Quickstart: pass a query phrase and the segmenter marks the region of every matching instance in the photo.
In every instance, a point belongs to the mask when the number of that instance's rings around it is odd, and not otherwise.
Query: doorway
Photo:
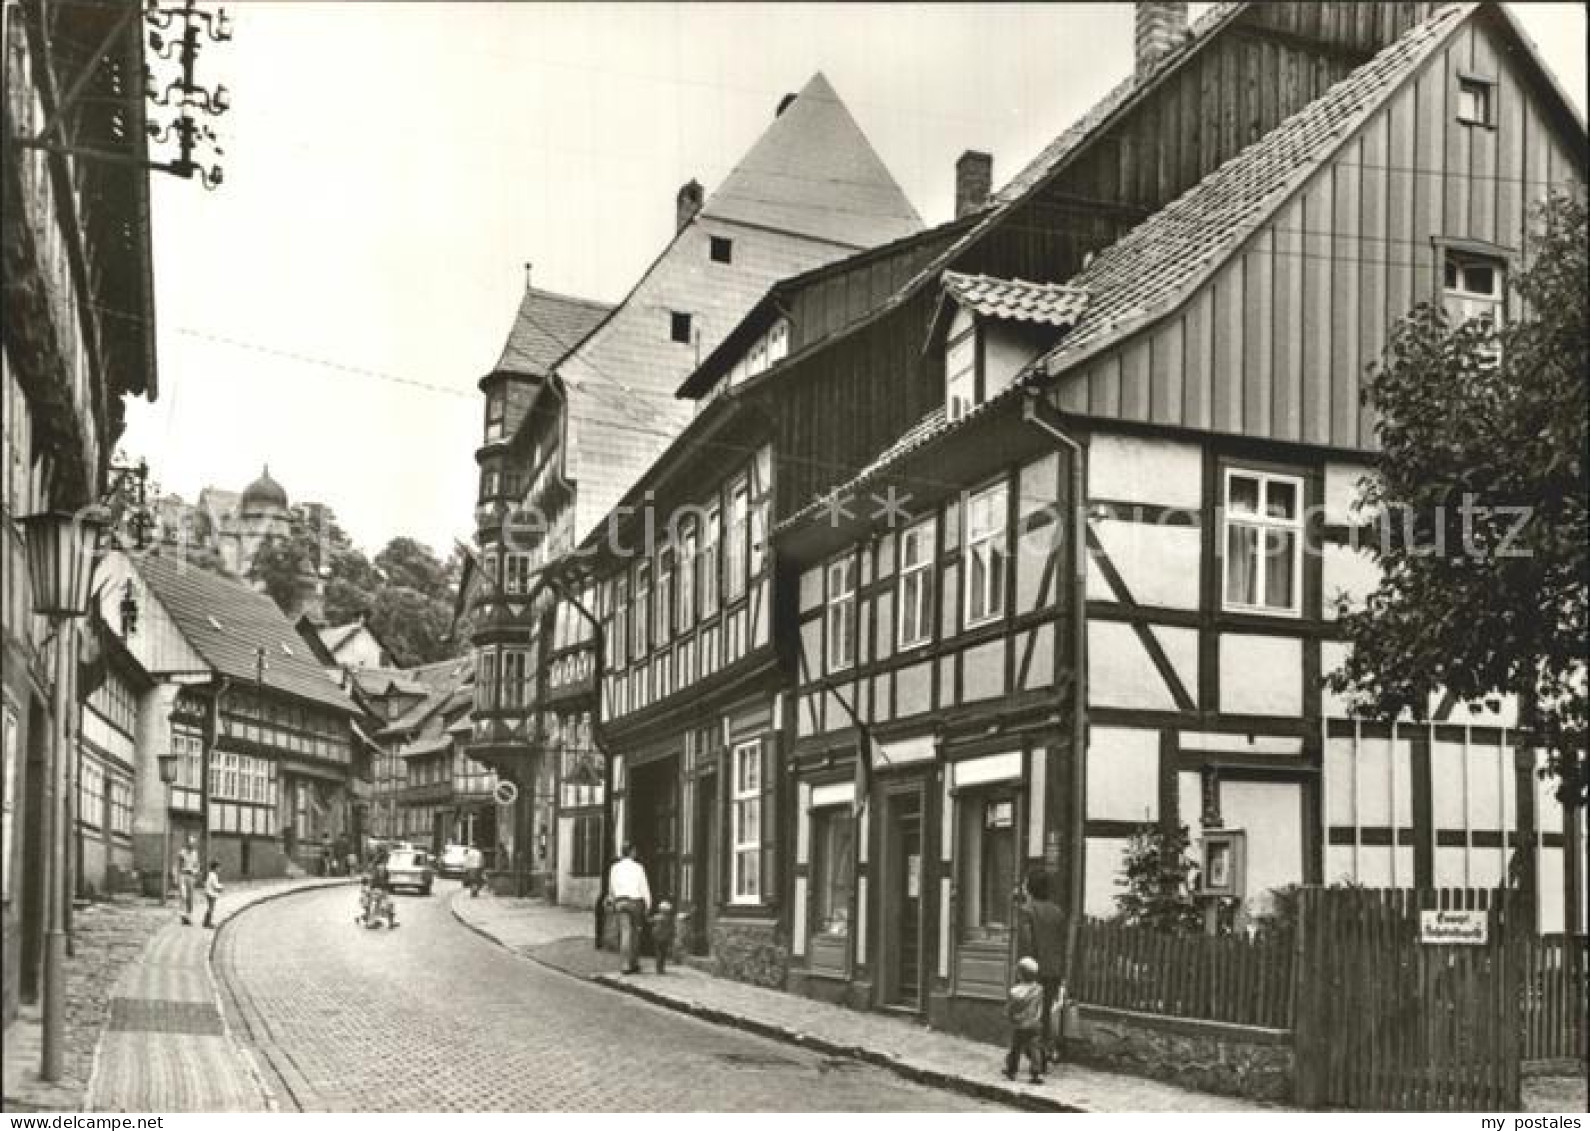
[[[922,911],[924,880],[923,805],[920,787],[890,795],[886,803],[883,854],[883,909],[879,934],[883,960],[882,1005],[919,1013],[922,1005]]]
[[[636,858],[645,868],[654,903],[666,899],[676,902],[678,890],[678,756],[671,755],[631,769],[629,787],[630,839],[634,846]]]
[[[693,838],[693,905],[691,911],[692,925],[690,944],[692,953],[702,957],[708,954],[719,898],[719,867],[720,819],[717,775],[713,773],[700,776],[696,782]]]

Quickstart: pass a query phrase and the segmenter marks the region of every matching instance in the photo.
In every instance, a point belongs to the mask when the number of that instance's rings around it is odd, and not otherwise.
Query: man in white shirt
[[[642,865],[634,859],[634,847],[625,843],[620,859],[613,864],[609,872],[607,887],[608,895],[619,918],[620,950],[624,973],[637,973],[639,969],[637,953],[641,923],[651,901],[651,895],[646,874]]]

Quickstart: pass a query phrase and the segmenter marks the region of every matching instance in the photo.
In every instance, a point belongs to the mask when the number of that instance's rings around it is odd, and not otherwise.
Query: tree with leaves
[[[1126,889],[1115,897],[1118,921],[1125,925],[1145,927],[1167,933],[1188,934],[1202,931],[1203,914],[1195,895],[1195,884],[1198,867],[1190,852],[1189,832],[1186,826],[1167,827],[1157,824],[1148,824],[1139,828],[1130,838],[1117,885]]]
[[[1439,307],[1419,306],[1396,326],[1379,362],[1371,366],[1363,399],[1376,413],[1380,454],[1361,491],[1360,507],[1382,521],[1367,550],[1380,566],[1379,585],[1358,608],[1341,598],[1337,612],[1352,652],[1327,683],[1363,718],[1425,717],[1434,692],[1495,711],[1506,693],[1518,695],[1521,726],[1548,752],[1563,803],[1584,806],[1588,794],[1585,769],[1587,609],[1587,388],[1590,342],[1586,207],[1581,198],[1557,194],[1534,212],[1526,263],[1513,281],[1515,309],[1499,325],[1486,316],[1455,323]]]

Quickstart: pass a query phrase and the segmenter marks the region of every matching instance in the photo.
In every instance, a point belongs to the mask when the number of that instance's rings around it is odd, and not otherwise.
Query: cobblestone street
[[[988,1111],[965,1097],[903,1082],[885,1071],[700,1022],[579,981],[508,953],[456,923],[446,907],[455,886],[444,882],[432,898],[399,897],[400,930],[364,930],[353,924],[355,894],[347,890],[321,891],[279,900],[240,916],[221,933],[215,963],[236,1033],[278,1079],[271,1081],[284,1109],[384,1111],[483,1110],[873,1110]]]

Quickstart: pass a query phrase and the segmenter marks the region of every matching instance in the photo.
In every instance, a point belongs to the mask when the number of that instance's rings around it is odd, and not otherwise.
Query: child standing
[[[650,917],[651,934],[655,953],[656,972],[663,975],[666,971],[666,965],[675,935],[676,923],[674,909],[669,901],[663,899]]]
[[[206,910],[203,927],[213,929],[214,925],[213,918],[216,903],[223,889],[219,876],[219,862],[213,859],[209,864],[209,869],[205,879],[204,888],[204,894],[206,902]]]
[[[1011,1041],[1003,1072],[1007,1079],[1014,1080],[1023,1054],[1027,1055],[1031,1070],[1030,1081],[1035,1084],[1043,1082],[1044,1063],[1043,1040],[1043,990],[1038,981],[1039,966],[1034,958],[1022,957],[1017,964],[1017,981],[1010,988],[1005,1012],[1012,1026]]]

